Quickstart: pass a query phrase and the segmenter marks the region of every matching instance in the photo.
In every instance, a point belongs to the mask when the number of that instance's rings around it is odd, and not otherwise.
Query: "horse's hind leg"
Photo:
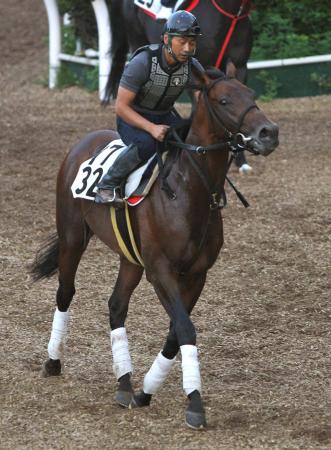
[[[114,290],[109,300],[110,323],[111,331],[110,335],[113,360],[113,370],[119,384],[116,392],[115,399],[121,406],[128,407],[132,407],[133,393],[131,382],[132,367],[126,331],[124,326],[127,315],[130,298],[132,293],[140,281],[144,270],[143,267],[133,264],[122,257],[120,264],[120,269]]]
[[[77,208],[69,221],[58,221],[59,249],[59,256],[58,260],[59,270],[59,284],[56,297],[57,308],[54,315],[50,340],[48,346],[48,352],[49,358],[45,361],[42,371],[43,377],[61,375],[61,358],[63,355],[64,346],[69,326],[69,307],[75,292],[75,288],[74,281],[78,265],[85,249],[92,234],[83,220]]]

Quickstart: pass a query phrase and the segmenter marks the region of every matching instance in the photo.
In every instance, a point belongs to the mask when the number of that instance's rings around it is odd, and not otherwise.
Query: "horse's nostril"
[[[270,137],[270,130],[267,130],[269,129],[265,127],[261,129],[259,135],[260,139],[262,139],[262,140]]]
[[[259,133],[259,137],[261,140],[274,139],[277,137],[278,132],[278,128],[275,126],[266,126],[262,128]]]

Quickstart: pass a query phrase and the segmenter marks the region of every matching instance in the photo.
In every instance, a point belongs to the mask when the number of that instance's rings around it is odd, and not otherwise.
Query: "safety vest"
[[[173,106],[175,102],[183,91],[187,84],[189,79],[191,67],[191,58],[186,62],[178,66],[172,71],[162,65],[162,45],[157,45],[153,45],[145,46],[137,50],[133,56],[142,51],[148,51],[150,64],[150,73],[148,81],[140,88],[134,101],[135,106],[150,110],[151,112],[164,111],[169,111]]]

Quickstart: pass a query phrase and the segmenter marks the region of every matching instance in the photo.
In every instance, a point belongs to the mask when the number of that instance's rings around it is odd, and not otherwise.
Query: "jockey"
[[[123,150],[107,173],[98,185],[95,199],[95,203],[109,203],[116,207],[123,206],[123,200],[120,196],[120,187],[130,173],[144,163],[156,153],[158,145],[161,145],[170,126],[175,126],[180,123],[181,119],[174,109],[174,104],[185,88],[194,84],[191,75],[191,67],[193,63],[200,71],[204,71],[202,67],[193,56],[196,50],[197,42],[197,37],[201,35],[198,23],[194,15],[185,11],[178,11],[171,15],[165,24],[162,36],[162,44],[146,46],[137,50],[123,72],[119,87],[115,108],[117,119],[117,128],[121,138],[127,147]]]

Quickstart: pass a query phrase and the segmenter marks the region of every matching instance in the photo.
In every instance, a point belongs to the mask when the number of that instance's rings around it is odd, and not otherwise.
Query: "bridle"
[[[225,77],[221,77],[214,80],[206,86],[202,87],[202,93],[208,116],[208,120],[218,126],[221,126],[225,134],[225,140],[205,146],[196,145],[184,143],[174,129],[171,130],[166,140],[166,146],[170,144],[173,147],[185,150],[191,164],[201,180],[210,197],[208,219],[202,231],[202,235],[195,256],[185,266],[181,267],[178,273],[184,275],[195,262],[198,258],[207,238],[208,230],[214,216],[213,212],[218,211],[226,205],[226,197],[223,186],[220,193],[219,188],[211,183],[208,168],[202,167],[197,160],[193,157],[193,153],[205,155],[210,151],[221,150],[227,150],[231,152],[231,156],[226,169],[227,174],[235,154],[244,150],[249,150],[255,154],[259,153],[249,148],[247,145],[253,138],[244,134],[240,131],[246,116],[249,111],[259,107],[254,103],[249,104],[241,113],[239,117],[238,123],[234,125],[233,131],[229,130],[221,116],[210,104],[209,95],[210,90],[218,83],[226,79]],[[162,169],[161,167],[162,188],[171,199],[176,199],[176,195],[168,185],[165,173],[162,177]],[[226,174],[226,179],[246,208],[250,205]]]
[[[219,193],[219,188],[211,183],[209,174],[207,169],[201,166],[197,160],[193,158],[192,153],[204,155],[210,151],[219,151],[226,150],[231,152],[231,156],[228,163],[226,171],[226,180],[234,190],[238,197],[245,207],[249,206],[247,201],[227,175],[228,171],[235,156],[240,152],[247,150],[254,154],[259,153],[247,145],[253,138],[240,131],[246,116],[250,110],[259,108],[255,103],[251,103],[240,113],[238,123],[233,125],[233,130],[230,131],[220,114],[210,105],[209,94],[210,90],[218,83],[227,79],[223,76],[213,80],[206,86],[201,89],[203,98],[207,112],[209,122],[223,129],[225,137],[222,141],[205,146],[184,143],[174,129],[171,130],[166,140],[166,145],[185,150],[191,164],[198,175],[210,196],[210,210],[222,208],[226,205],[226,198],[224,188]],[[175,199],[176,195],[171,189],[166,180],[166,176],[163,176],[163,188],[171,199]]]
[[[238,22],[248,17],[249,13],[250,6],[251,0],[242,0],[241,4],[237,13],[236,14],[232,14],[224,10],[216,0],[211,0],[215,8],[222,14],[230,19],[231,19],[231,24],[228,30],[224,40],[220,51],[215,64],[215,67],[220,68],[222,62],[232,36],[234,32],[236,26]],[[243,10],[247,10],[245,14],[241,14],[245,11]],[[248,5],[248,8],[245,7]]]
[[[218,83],[228,79],[224,77],[221,77],[214,80],[205,87],[199,89],[201,90],[210,123],[213,123],[217,126],[221,126],[225,134],[225,140],[205,146],[195,145],[184,143],[179,137],[175,130],[171,130],[170,136],[167,139],[167,144],[192,152],[201,154],[205,154],[210,151],[228,149],[234,154],[246,150],[254,154],[258,154],[259,153],[247,145],[253,139],[251,136],[247,136],[242,132],[240,131],[246,116],[251,109],[259,109],[255,103],[251,103],[240,113],[238,123],[233,125],[233,131],[230,131],[228,126],[226,126],[222,117],[210,104],[209,95],[210,90]],[[175,138],[175,140],[171,140],[171,136]]]
[[[202,93],[204,101],[210,122],[222,127],[225,134],[227,140],[226,143],[231,151],[234,153],[245,150],[247,150],[255,154],[258,154],[255,150],[248,147],[247,144],[252,140],[252,136],[246,136],[240,131],[246,116],[251,109],[258,109],[258,107],[255,102],[254,102],[249,105],[241,112],[239,116],[238,123],[233,125],[233,131],[230,131],[219,113],[213,109],[210,103],[209,97],[209,93],[212,88],[218,83],[223,81],[228,78],[222,76],[222,77],[215,79],[210,83],[202,88]]]

